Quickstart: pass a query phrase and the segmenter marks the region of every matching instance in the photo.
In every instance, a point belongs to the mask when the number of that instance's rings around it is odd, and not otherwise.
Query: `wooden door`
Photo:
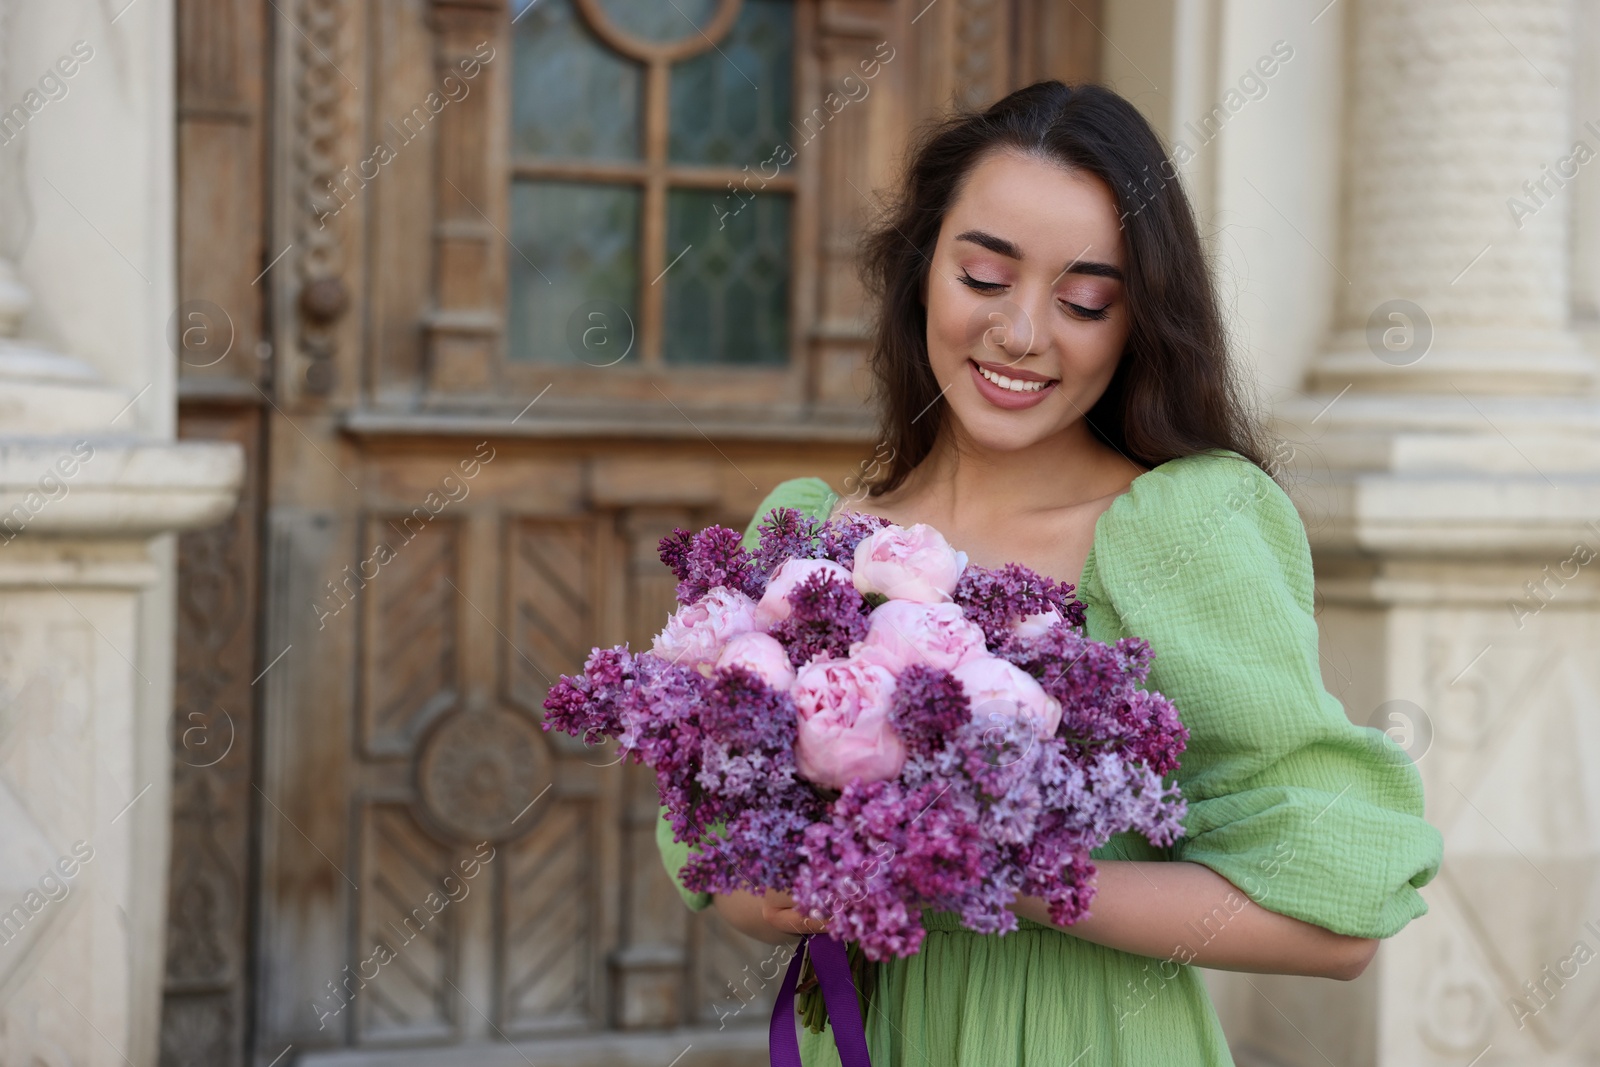
[[[741,525],[782,478],[817,473],[839,486],[874,446],[863,398],[863,309],[853,261],[855,237],[889,182],[909,125],[952,99],[975,104],[1045,71],[1081,77],[1093,40],[1046,4],[859,0],[179,0],[182,294],[178,329],[183,433],[246,443],[256,478],[232,524],[185,538],[180,551],[180,675],[163,1063],[425,1064],[464,1048],[480,1063],[673,1062],[747,1062],[762,1049],[774,969],[769,950],[682,906],[656,856],[651,774],[539,728],[545,691],[595,644],[646,643],[673,603],[655,543],[676,526]]]

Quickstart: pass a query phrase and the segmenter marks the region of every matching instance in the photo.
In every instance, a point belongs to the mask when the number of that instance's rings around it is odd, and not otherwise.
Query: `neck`
[[[1071,506],[1121,491],[1142,470],[1097,439],[1081,418],[1059,433],[1019,449],[1001,450],[984,447],[948,422],[929,455],[912,474],[907,487],[942,515],[1003,515]]]

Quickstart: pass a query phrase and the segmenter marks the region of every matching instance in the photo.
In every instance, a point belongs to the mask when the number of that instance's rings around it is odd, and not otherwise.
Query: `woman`
[[[914,152],[900,208],[867,240],[867,274],[881,305],[872,360],[891,458],[861,501],[843,501],[818,478],[785,481],[763,503],[746,536],[771,507],[794,506],[820,517],[846,508],[937,528],[976,565],[1016,561],[1077,586],[1091,638],[1145,637],[1156,653],[1148,684],[1173,699],[1191,735],[1176,778],[1190,804],[1185,837],[1168,850],[1126,834],[1099,849],[1092,912],[1073,926],[1053,928],[1038,897],[1016,901],[1020,930],[1001,937],[962,930],[952,914],[929,914],[921,952],[872,969],[867,1034],[877,1067],[1018,1064],[1230,1064],[1229,1052],[1196,966],[1350,980],[1364,972],[1379,942],[1427,910],[1417,890],[1437,872],[1442,839],[1422,818],[1421,780],[1402,750],[1376,731],[1352,725],[1321,682],[1309,547],[1296,510],[1268,472],[1269,459],[1229,369],[1219,309],[1191,209],[1156,136],[1132,105],[1105,88],[1044,82],[1016,92],[982,113],[954,117],[932,131]],[[784,894],[683,895],[692,908],[714,907],[740,931],[776,944],[819,928]],[[839,1062],[827,1032],[805,1037],[806,1064]],[[687,850],[660,837],[668,870],[676,875]]]

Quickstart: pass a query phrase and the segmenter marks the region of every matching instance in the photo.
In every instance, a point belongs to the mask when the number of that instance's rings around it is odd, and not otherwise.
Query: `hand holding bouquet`
[[[546,725],[592,740],[615,738],[629,756],[652,766],[676,839],[698,847],[679,877],[692,892],[790,890],[801,911],[823,918],[834,939],[854,942],[873,961],[914,954],[924,937],[921,908],[958,912],[967,928],[993,934],[1016,929],[1010,905],[1020,893],[1045,899],[1052,923],[1069,924],[1085,915],[1093,895],[1091,852],[1117,833],[1135,829],[1160,846],[1181,836],[1184,801],[1162,778],[1175,767],[1188,735],[1166,697],[1137,688],[1149,671],[1151,650],[1137,638],[1109,645],[1087,639],[1072,588],[1012,563],[994,570],[972,565],[931,526],[900,527],[878,517],[850,513],[823,524],[782,507],[763,520],[758,551],[745,550],[736,531],[718,526],[663,538],[660,557],[676,576],[679,607],[646,653],[620,646],[592,651],[580,677],[563,676],[545,701]]]

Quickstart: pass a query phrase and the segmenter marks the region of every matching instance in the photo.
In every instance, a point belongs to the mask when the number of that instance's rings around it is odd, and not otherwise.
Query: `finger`
[[[782,919],[796,933],[816,933],[824,931],[827,926],[827,920],[819,915],[803,913],[797,908],[786,909],[781,913]]]
[[[802,934],[817,932],[813,927],[816,921],[809,919],[794,908],[786,908],[777,910],[765,918],[771,926],[789,933]]]

